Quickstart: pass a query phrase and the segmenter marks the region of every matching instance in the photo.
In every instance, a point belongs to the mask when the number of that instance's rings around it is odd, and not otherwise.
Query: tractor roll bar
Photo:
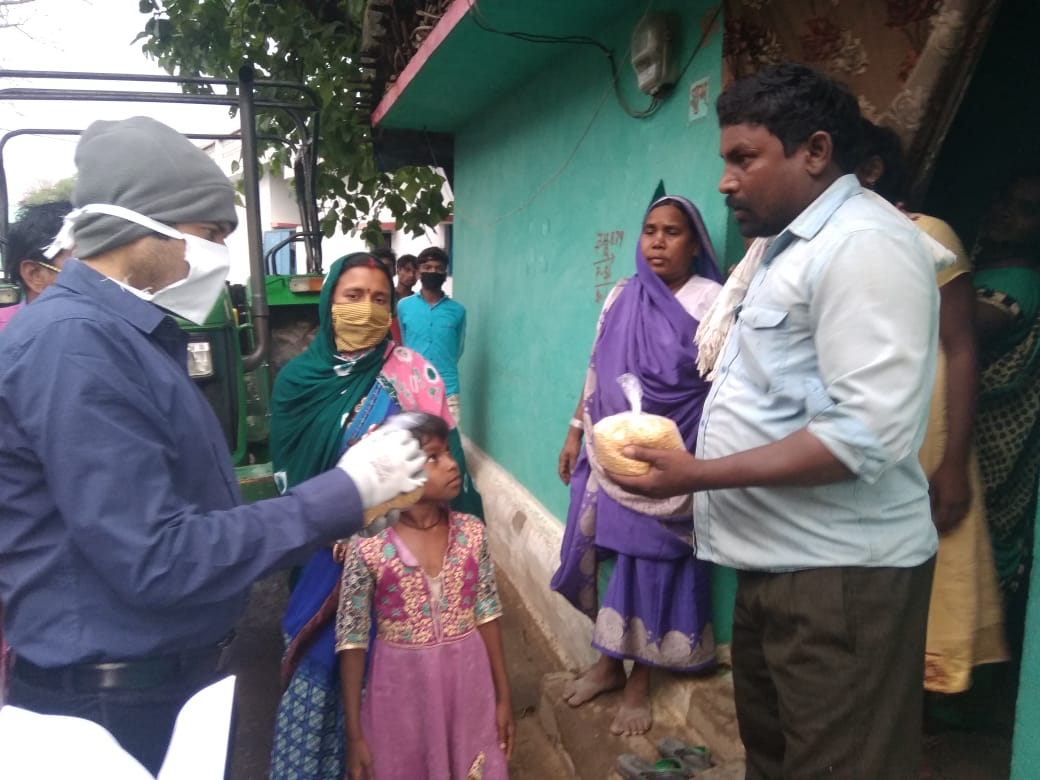
[[[0,69],[0,79],[20,79],[161,84],[200,88],[198,93],[26,87],[0,88],[0,101],[67,101],[221,105],[239,109],[241,134],[188,134],[189,138],[216,140],[240,139],[242,144],[247,240],[249,249],[251,308],[254,319],[255,350],[243,358],[243,368],[249,372],[265,360],[269,342],[268,308],[264,280],[265,272],[259,212],[259,179],[258,140],[286,144],[295,154],[294,172],[298,180],[297,189],[309,273],[322,273],[321,238],[318,228],[316,193],[317,140],[320,132],[320,101],[316,93],[307,86],[290,82],[255,80],[253,67],[245,66],[239,70],[238,80],[200,77]],[[14,137],[30,134],[73,135],[81,131],[66,129],[47,130],[27,129],[8,132],[0,141],[0,238],[7,238],[9,204],[3,154],[7,141]],[[301,138],[298,145],[270,135],[256,135],[257,109],[280,111],[289,118]],[[5,242],[0,242],[0,260],[6,260]],[[225,86],[226,94],[212,93],[213,86]]]

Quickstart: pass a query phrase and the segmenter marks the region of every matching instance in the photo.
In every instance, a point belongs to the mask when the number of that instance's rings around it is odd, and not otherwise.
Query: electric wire
[[[567,168],[575,157],[591,131],[612,90],[617,90],[615,82],[604,91],[582,132],[569,153],[553,173],[540,184],[527,198],[524,202],[512,209],[490,220],[471,220],[463,213],[454,210],[454,218],[458,221],[476,227],[492,227],[526,210]],[[472,0],[470,8],[475,10],[474,19],[483,29],[512,37],[511,34],[495,30],[489,26],[481,25],[475,16],[481,13],[476,0]],[[595,46],[605,52],[610,52],[605,46],[594,39],[583,36],[569,36],[574,39],[584,39],[584,44]],[[649,0],[644,12],[644,16],[649,11],[655,0]],[[540,42],[563,42],[559,39],[553,41],[537,41]],[[528,35],[520,32],[515,35]]]
[[[523,203],[507,212],[489,220],[472,220],[463,213],[454,211],[454,218],[473,227],[492,227],[526,210],[566,169],[574,158],[588,136],[611,91],[608,87],[597,104],[588,122],[570,152],[557,169],[533,191]],[[702,49],[713,29],[722,9],[720,3],[716,8],[708,24],[704,26],[701,36],[676,79],[676,84],[680,84],[684,75]],[[488,25],[483,17],[476,0],[471,0],[470,7],[474,12],[473,17],[478,26],[487,31],[512,37],[517,37],[521,40],[538,38],[543,39],[553,37],[524,33],[511,33],[497,30]],[[533,40],[529,42],[548,43],[568,43],[595,46],[610,55],[610,50],[597,40],[586,36],[565,36],[547,40]],[[643,15],[649,12],[655,0],[649,0]],[[615,76],[612,87],[617,91],[617,82]]]
[[[659,95],[653,95],[649,106],[642,110],[633,109],[624,97],[620,88],[619,75],[614,51],[601,42],[592,37],[580,35],[564,36],[556,36],[518,31],[508,31],[497,29],[490,24],[479,7],[478,0],[471,0],[470,8],[473,12],[472,17],[477,26],[487,32],[501,35],[525,42],[536,43],[592,46],[600,50],[607,58],[611,74],[612,83],[616,98],[620,106],[629,116],[639,119],[648,117],[655,113],[662,103]],[[654,0],[650,0],[644,12],[644,16],[649,12]]]
[[[702,32],[701,36],[686,62],[680,71],[676,79],[676,84],[680,83],[684,75],[696,57],[703,47],[707,39],[711,34],[722,11],[722,3],[720,2],[715,8],[713,15],[707,24],[703,26]]]

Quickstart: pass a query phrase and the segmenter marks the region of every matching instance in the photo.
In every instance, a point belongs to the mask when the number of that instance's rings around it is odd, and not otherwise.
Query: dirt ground
[[[274,715],[280,693],[278,675],[281,652],[280,620],[287,599],[286,575],[278,574],[255,585],[247,612],[239,624],[231,662],[231,673],[238,675],[236,690],[236,735],[233,750],[231,780],[264,780],[268,773]],[[502,627],[517,727],[517,742],[510,768],[512,780],[569,780],[571,772],[543,731],[536,716],[542,677],[549,672],[561,671],[544,639],[526,614],[516,592],[506,580],[499,583],[505,612]],[[947,732],[926,738],[925,751],[928,780],[1003,780],[1009,776],[1011,748],[1009,736]],[[570,756],[578,767],[589,762],[590,756]]]
[[[238,676],[236,688],[236,733],[232,756],[231,780],[264,780],[268,775],[274,716],[280,694],[278,673],[282,646],[279,624],[287,599],[286,575],[277,574],[255,585],[247,612],[237,626],[237,635],[230,664],[230,672]],[[565,780],[571,775],[540,727],[536,715],[540,680],[544,674],[555,669],[555,661],[541,635],[528,627],[526,614],[509,582],[500,582],[500,589],[505,611],[502,627],[517,727],[517,741],[510,770],[512,780]]]
[[[236,726],[232,757],[231,780],[264,780],[268,775],[274,716],[280,694],[279,673],[282,645],[279,623],[285,608],[288,591],[286,574],[280,572],[254,585],[247,611],[236,627],[237,636],[233,646],[230,672],[237,675],[236,688]]]

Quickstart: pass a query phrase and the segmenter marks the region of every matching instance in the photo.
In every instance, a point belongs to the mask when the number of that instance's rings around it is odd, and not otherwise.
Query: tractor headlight
[[[211,347],[209,341],[190,341],[187,346],[187,365],[189,376],[194,379],[208,378],[214,376],[214,371]]]
[[[21,297],[20,287],[13,285],[0,283],[0,306],[6,306],[18,303]]]

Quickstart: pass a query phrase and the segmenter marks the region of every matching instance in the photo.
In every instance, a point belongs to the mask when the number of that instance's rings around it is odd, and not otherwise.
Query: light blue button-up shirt
[[[936,361],[938,326],[938,302],[933,245],[905,216],[861,188],[853,175],[839,178],[772,241],[738,311],[704,410],[696,451],[699,458],[717,458],[772,443],[805,428],[854,474],[852,479],[817,486],[757,487],[700,492],[694,498],[696,556],[742,570],[784,571],[831,566],[915,566],[929,559],[937,550],[937,536],[931,521],[927,481],[917,457],[925,430]]]

